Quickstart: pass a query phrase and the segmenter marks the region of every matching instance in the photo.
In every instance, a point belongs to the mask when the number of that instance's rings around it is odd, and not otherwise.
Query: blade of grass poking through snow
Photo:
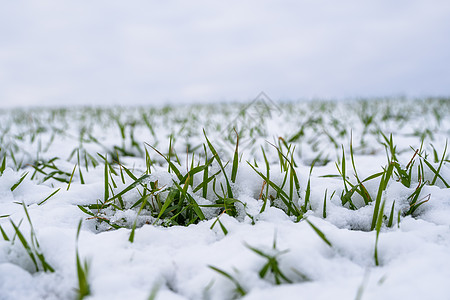
[[[267,201],[269,197],[269,185],[264,179],[263,184],[263,186],[261,192],[261,198],[262,198],[264,202],[261,208],[260,213],[264,212],[267,204]],[[270,180],[270,165],[267,158],[266,154],[263,147],[261,145],[261,151],[262,151],[266,167],[266,176],[267,180]],[[262,193],[264,188],[265,185],[266,191],[265,195],[266,196],[262,197]]]
[[[281,158],[283,158],[286,165],[285,168],[285,176],[282,184],[280,190],[283,188],[287,178],[288,172],[289,170],[289,195],[287,199],[291,204],[300,214],[296,214],[298,222],[301,219],[302,215],[297,207],[294,203],[294,186],[295,184],[295,189],[298,197],[300,198],[299,192],[300,186],[298,178],[295,169],[296,165],[293,156],[295,149],[295,145],[291,153],[291,145],[287,146],[286,144],[285,146],[287,149],[287,156],[283,154],[279,147],[277,147],[269,142],[268,143],[272,146],[276,148]],[[290,154],[291,159],[287,158]],[[285,143],[280,137],[278,141],[282,140]]]
[[[382,226],[383,220],[384,209],[385,205],[385,201],[384,200],[381,206],[380,211],[381,212],[379,212],[376,224],[376,239],[375,244],[374,257],[376,266],[379,266],[378,251],[378,246],[379,234]]]
[[[209,265],[208,267],[213,270],[217,272],[225,277],[231,281],[235,285],[235,289],[238,294],[242,297],[246,295],[246,291],[244,289],[236,279],[228,273],[216,267]]]
[[[22,202],[22,205],[24,209],[27,219],[30,225],[30,234],[31,244],[36,255],[39,260],[40,261],[44,271],[45,272],[49,271],[50,272],[54,272],[54,270],[47,262],[40,248],[40,247],[31,219],[26,206],[24,202]]]
[[[6,153],[5,156],[3,158],[0,168],[0,175],[3,175],[4,170],[5,172],[6,166]],[[1,153],[1,148],[0,151]]]
[[[85,184],[85,182],[82,174],[82,170],[80,162],[79,147],[77,150],[77,160],[79,168],[78,167],[80,179],[81,184]]]
[[[168,156],[166,156],[163,154],[158,150],[146,142],[144,143],[150,147],[161,156],[166,160],[169,166],[168,169],[169,174],[171,169],[172,170],[180,181],[181,181],[183,177],[181,174],[181,173],[177,167],[173,163],[170,158],[170,150]],[[171,144],[171,141],[170,142]]]
[[[354,172],[355,177],[357,180],[359,188],[360,186],[360,191],[358,191],[356,187],[354,187],[351,189],[355,188],[355,189],[362,197],[365,203],[365,205],[368,205],[372,200],[369,193],[368,192],[363,184],[360,180],[358,175],[357,172],[355,164],[353,148],[352,141],[352,134],[351,132],[350,143],[350,153],[352,165]]]
[[[435,175],[432,181],[431,180],[431,185],[433,185],[435,184],[438,177],[439,176],[446,186],[448,188],[450,187],[442,178],[439,173],[440,173],[441,168],[445,159],[445,157],[447,149],[448,144],[448,140],[446,140],[446,142],[442,157],[439,164],[438,168],[435,173]]]
[[[219,216],[218,215],[215,221],[213,223],[210,228],[212,230],[216,224],[217,223],[219,223],[220,226],[222,231],[226,237],[227,233],[228,235],[228,230],[226,228],[220,220],[220,218],[225,212],[226,211],[222,212]]]
[[[34,230],[32,222],[25,204],[22,202],[23,207],[28,221],[30,225],[30,242],[27,241],[22,233],[19,228],[20,222],[18,226],[11,220],[10,221],[14,229],[17,236],[28,254],[34,265],[36,269],[36,272],[40,272],[40,268],[38,262],[39,261],[42,268],[44,272],[54,272],[54,270],[46,260],[42,252]]]
[[[207,137],[206,132],[203,128],[203,132],[208,146],[214,157],[218,163],[221,169],[226,181],[227,191],[227,197],[230,198],[234,198],[229,180],[224,168],[223,164],[217,152],[210,142],[208,138]]]
[[[188,193],[187,194],[188,183],[187,181],[182,189],[181,186],[179,186],[175,181],[174,184],[180,191],[189,204],[192,208],[196,215],[200,220],[205,220],[205,217],[198,204],[192,196]]]
[[[285,212],[289,215],[293,215],[297,217],[297,220],[300,220],[303,215],[303,213],[297,207],[289,197],[284,190],[283,190],[273,182],[269,180],[266,176],[259,171],[249,162],[247,162],[250,167],[269,185],[275,190],[282,201],[286,206],[287,208],[287,212]]]
[[[430,194],[419,200],[419,197],[423,187],[424,187],[426,183],[424,182],[419,182],[417,187],[415,190],[408,198],[410,206],[409,210],[404,214],[407,215],[412,215],[416,210],[420,206],[430,200],[431,194]]]
[[[123,190],[117,194],[116,194],[104,202],[109,202],[119,197],[120,197],[134,188],[138,185],[144,186],[145,187],[143,184],[144,180],[145,182],[149,177],[150,179],[150,175],[146,174],[144,174],[144,175],[137,179]]]
[[[98,153],[97,153],[104,161],[104,198],[104,202],[106,202],[109,197],[109,171],[107,159],[107,154],[106,157],[105,157]]]
[[[150,174],[151,172],[152,162],[150,156],[146,147],[144,147],[145,149],[145,154],[146,168],[147,174]],[[121,171],[122,181],[124,180],[123,177],[122,172],[122,168]]]
[[[71,185],[72,180],[76,169],[77,168],[77,164],[76,163],[72,172],[68,183],[67,190],[68,191]]]
[[[326,206],[327,190],[326,188],[324,197],[323,208],[322,217],[325,219],[327,215],[326,212]]]
[[[350,209],[354,210],[358,209],[357,208],[353,203],[351,198],[355,191],[356,191],[356,187],[349,182],[346,175],[346,161],[344,147],[342,144],[342,150],[341,169],[339,166],[338,162],[335,163],[337,169],[343,181],[344,185],[344,189],[341,194],[341,202],[343,206],[347,204],[348,203]],[[347,184],[348,184],[352,187],[349,191]]]
[[[204,173],[203,180],[198,186],[193,189],[194,194],[195,193],[201,189],[202,189],[202,192],[205,192],[204,194],[202,193],[202,195],[205,195],[203,198],[207,199],[205,198],[207,191],[206,193],[206,191],[208,183],[215,179],[215,175],[216,176],[222,172],[221,170],[218,171],[212,175],[210,177],[208,174],[208,168],[209,167],[205,166],[204,171],[205,172],[206,170],[206,174]],[[209,161],[208,165],[215,159],[213,158],[212,157]],[[205,176],[209,176],[209,177],[206,178]]]
[[[203,171],[203,178],[202,197],[206,199],[207,197],[207,192],[208,174],[208,159],[206,147],[203,143],[203,145],[205,156],[205,166],[206,166]]]
[[[53,196],[62,189],[60,188],[59,188],[53,192],[43,200],[37,204],[39,205],[43,204],[45,202]]]
[[[328,246],[332,247],[332,245],[330,241],[328,240],[323,232],[311,222],[307,219],[306,220],[306,221],[318,235]]]
[[[15,231],[16,235],[19,239],[33,263],[37,273],[39,270],[39,269],[35,255],[31,248],[29,244],[16,224],[11,220],[10,219],[11,224],[13,227]]]
[[[377,194],[377,197],[375,201],[373,217],[372,218],[371,230],[375,229],[378,216],[383,193],[386,189],[389,181],[392,175],[394,164],[390,163],[387,168],[383,174],[381,179],[380,182]]]
[[[286,155],[282,153],[281,148],[276,146],[269,142],[266,142],[275,148],[278,152],[278,153],[284,161],[285,165],[285,171],[290,171],[290,199],[292,200],[293,191],[293,187],[294,187],[293,183],[295,183],[295,188],[297,191],[301,188],[300,187],[299,181],[295,170],[296,164],[294,158],[295,145],[292,150],[291,152],[291,145],[287,146],[286,145],[287,151],[288,151]],[[285,142],[280,136],[279,140],[281,140],[285,143]],[[290,154],[291,159],[287,158]],[[289,168],[288,170],[288,166],[289,164]],[[285,179],[286,181],[286,176]]]
[[[274,255],[268,254],[256,248],[246,245],[247,248],[266,259],[267,259],[267,263],[263,266],[259,272],[259,278],[264,279],[266,275],[269,271],[274,277],[276,286],[277,285],[283,284],[283,280],[286,283],[293,283],[280,269],[278,260],[278,256],[288,252],[288,250],[282,251],[278,251],[276,248],[276,243],[274,240],[273,250],[276,251]]]
[[[389,228],[393,226],[394,212],[395,202],[394,200],[391,208],[390,217],[389,215],[388,225],[387,225]]]
[[[17,233],[15,233],[12,238],[12,239],[11,243],[14,244],[17,236]],[[17,225],[16,224],[17,228],[21,228],[20,227],[23,221],[23,219],[21,219]],[[10,221],[11,223],[11,219],[9,219]]]
[[[169,142],[168,155],[166,160],[167,160],[169,164],[168,165],[168,171],[170,174],[171,165],[171,161],[172,145],[173,135],[171,134],[169,138]],[[163,157],[165,158],[164,155]]]
[[[235,183],[236,179],[237,172],[238,168],[238,152],[239,140],[239,136],[235,128],[234,129],[234,130],[236,134],[236,146],[233,159],[232,170],[231,179],[232,183]]]
[[[2,236],[5,241],[10,241],[10,240],[6,233],[0,224],[0,229]]]
[[[75,290],[77,294],[77,300],[82,300],[87,296],[91,295],[91,291],[88,279],[89,269],[89,265],[86,259],[82,264],[79,254],[78,247],[78,243],[80,231],[82,223],[82,220],[80,220],[78,226],[76,236],[76,263],[78,283],[78,288],[76,289]]]
[[[143,209],[147,203],[148,200],[151,196],[151,194],[147,194],[142,197],[142,203],[138,212],[137,213],[136,218],[133,224],[132,230],[131,230],[129,238],[129,242],[132,243],[134,242],[135,230],[137,225],[137,221],[140,214]]]
[[[174,200],[176,196],[177,195],[179,194],[178,190],[174,189],[171,189],[162,207],[161,208],[156,220],[154,223],[155,224],[164,214],[165,216],[166,211],[170,206]]]
[[[158,187],[158,180],[157,180],[153,182],[149,182],[150,184],[150,188],[148,188],[148,184],[145,184],[141,183],[141,186],[144,188],[142,193],[137,189],[136,189],[140,195],[142,197],[131,206],[131,209],[141,204],[146,196],[147,196],[147,192],[154,196],[154,201],[152,201],[152,209],[159,209],[162,207],[162,203],[161,203],[157,193],[166,188],[164,187],[166,186],[160,187]]]
[[[337,166],[339,173],[340,171],[344,184],[344,188],[346,193],[349,191],[346,182],[347,182],[346,173],[346,163],[344,147],[345,146],[341,145],[342,147],[342,157],[341,164],[341,168],[340,170],[337,164],[335,165]]]
[[[306,213],[308,208],[307,207],[308,204],[310,200],[311,186],[311,177],[312,171],[314,167],[314,163],[316,162],[313,162],[310,169],[308,181],[307,186],[305,193],[305,198],[304,205],[302,208],[303,212]]]
[[[10,189],[12,191],[14,191],[23,181],[28,174],[30,172],[25,172],[27,173],[24,173],[21,177]]]
[[[434,162],[437,163],[439,162],[439,156],[436,149],[435,148],[433,144],[430,144],[431,148],[432,146],[433,152]]]
[[[188,184],[192,186],[193,182],[192,181],[194,175],[204,170],[204,168],[206,168],[209,166],[207,165],[202,165],[204,166],[199,166],[192,168],[188,172],[180,181],[180,184],[183,184],[187,182]]]

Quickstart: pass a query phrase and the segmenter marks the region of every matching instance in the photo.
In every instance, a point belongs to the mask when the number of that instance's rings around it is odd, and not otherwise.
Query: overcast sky
[[[333,1],[308,0],[300,1],[198,1],[110,1],[85,0],[69,1],[59,0],[25,1],[1,1],[0,10],[0,107],[38,105],[95,104],[148,104],[250,100],[263,90],[273,99],[348,98],[374,96],[393,96],[450,95],[450,1],[355,0]]]

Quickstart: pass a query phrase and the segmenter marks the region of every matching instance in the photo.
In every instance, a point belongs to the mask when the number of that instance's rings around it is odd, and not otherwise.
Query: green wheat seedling
[[[326,206],[327,200],[327,194],[328,190],[326,189],[325,191],[323,203],[322,216],[324,220],[327,216],[327,211],[326,207],[328,206]],[[337,191],[333,191],[333,192],[330,197],[330,201],[332,199],[336,192]]]
[[[1,225],[0,226],[0,231],[5,242],[6,241],[10,241],[10,239],[6,233]],[[0,216],[3,217],[9,217],[7,216]]]
[[[77,296],[77,300],[82,300],[87,296],[91,295],[91,289],[88,278],[89,274],[89,264],[87,260],[85,260],[82,262],[79,254],[78,245],[79,236],[82,223],[82,220],[80,220],[77,228],[76,239],[76,266],[78,282],[78,288],[75,289]]]
[[[220,220],[220,218],[223,214],[224,212],[225,214],[225,210],[221,215],[217,216],[215,221],[213,223],[210,228],[212,230],[218,222],[219,224],[221,229],[225,236],[228,234],[228,230],[226,228]]]
[[[278,257],[288,252],[288,250],[281,251],[277,250],[276,245],[276,239],[274,239],[272,250],[274,254],[270,253],[266,253],[266,252],[246,244],[246,247],[258,255],[266,259],[267,261],[260,270],[258,274],[261,279],[264,279],[270,274],[274,281],[277,286],[284,283],[292,283],[292,281],[284,274],[280,268],[279,264]]]
[[[311,207],[311,206],[308,207],[309,202],[310,204],[311,185],[311,176],[314,166],[315,162],[313,162],[310,169],[307,186],[305,191],[305,195],[304,204],[301,208],[304,214],[305,213],[312,208]]]
[[[34,179],[37,173],[43,174],[45,176],[42,181],[43,182],[44,182],[50,179],[69,184],[70,180],[72,174],[64,171],[59,168],[55,163],[60,158],[56,157],[55,157],[47,161],[37,161],[34,165],[30,166],[35,170],[31,178],[32,179]],[[49,169],[48,171],[46,170]]]
[[[434,176],[430,183],[431,185],[435,185],[436,182],[438,178],[442,181],[446,188],[450,188],[450,186],[442,176],[440,173],[442,167],[444,162],[445,162],[446,153],[447,151],[448,141],[446,141],[445,147],[443,152],[442,157],[439,161],[439,165],[437,169],[432,166],[432,165],[426,158],[423,154],[419,153],[419,155],[422,159],[423,161],[434,174]]]
[[[67,191],[69,190],[72,182],[75,171],[78,165],[76,163],[71,174],[69,180],[67,187]]]
[[[394,143],[392,134],[391,133],[388,139],[383,132],[379,131],[379,133],[385,141],[381,143],[385,148],[386,154],[387,156],[388,164],[394,166],[394,173],[398,179],[404,186],[409,188],[411,184],[412,180],[412,172],[416,157],[419,152],[420,154],[423,144],[423,140],[420,148],[415,151],[411,159],[407,165],[403,168],[398,160],[397,155],[397,147]]]
[[[387,189],[388,185],[393,173],[394,164],[390,164],[385,170],[382,175],[379,185],[376,199],[375,200],[373,215],[372,219],[371,230],[374,230],[377,224],[377,221],[380,215],[383,217],[382,215],[384,211],[384,205],[380,208],[382,201],[384,191]]]
[[[409,206],[410,204],[409,210],[404,213],[405,216],[411,215],[423,204],[429,201],[431,197],[431,194],[429,194],[424,197],[420,199],[419,199],[422,189],[426,184],[426,182],[419,182],[418,185],[414,191],[408,198]]]
[[[144,190],[144,193],[140,200],[138,200],[138,202],[140,201],[141,203],[141,205],[138,212],[137,213],[135,220],[133,224],[132,229],[130,233],[129,240],[130,243],[133,243],[134,241],[135,232],[137,224],[138,218],[140,214],[146,205],[148,201],[148,199],[153,195],[149,194],[146,194],[146,190]]]
[[[383,201],[383,202],[377,216],[375,231],[376,229],[376,239],[375,244],[374,255],[375,265],[378,266],[379,266],[378,250],[378,246],[379,236],[383,222],[383,216],[385,204],[385,201]]]
[[[257,164],[253,165],[247,161],[248,165],[263,179],[264,185],[267,185],[265,197],[265,202],[263,208],[266,205],[268,196],[268,191],[269,185],[276,192],[276,196],[272,200],[272,204],[274,199],[280,199],[285,207],[285,212],[289,215],[295,216],[297,221],[298,221],[302,218],[307,206],[307,200],[302,209],[295,203],[296,199],[301,199],[300,190],[300,185],[298,177],[295,170],[296,165],[293,154],[295,149],[286,143],[281,139],[279,139],[280,143],[278,147],[270,143],[277,151],[280,165],[280,169],[284,174],[283,182],[279,185],[270,180],[270,169],[265,152],[261,147],[266,166],[266,174],[264,174],[256,168],[258,168]],[[288,181],[289,178],[289,192],[284,191],[284,187]],[[281,149],[283,145],[287,150],[286,154],[283,153]]]
[[[15,145],[16,147],[12,147],[16,149],[12,150],[14,149],[10,149],[9,154],[10,157],[14,165],[14,168],[12,168],[16,171],[18,171],[22,168],[23,162],[22,160],[20,161],[17,160],[14,154],[15,151],[18,151],[17,146]]]
[[[239,296],[244,297],[247,293],[245,290],[236,278],[227,272],[223,270],[213,266],[209,265],[208,267],[231,281],[235,286],[235,290],[234,292]]]
[[[262,199],[263,200],[263,204],[261,208],[260,213],[264,212],[267,205],[268,200],[270,200],[271,201],[269,193],[269,188],[270,186],[264,179],[260,195],[258,199]],[[267,158],[264,148],[261,146],[261,150],[263,155],[266,168],[266,177],[269,182],[270,180],[270,165]],[[264,187],[265,189],[265,194],[264,191]]]
[[[364,185],[365,182],[372,180],[380,176],[382,176],[383,172],[373,174],[362,180],[361,181],[359,177],[356,169],[353,148],[350,142],[350,153],[351,161],[357,183],[352,183],[348,177],[346,171],[346,159],[344,147],[342,145],[342,155],[340,161],[340,166],[337,161],[335,164],[339,174],[343,181],[344,189],[341,194],[341,202],[343,206],[348,205],[348,209],[355,210],[359,208],[353,203],[352,198],[356,191],[363,199],[366,206],[373,201],[372,197],[368,192]],[[333,175],[325,175],[324,177],[336,177]]]
[[[41,249],[32,223],[26,205],[22,203],[26,216],[30,226],[30,240],[28,241],[23,234],[19,228],[20,224],[16,225],[11,219],[10,222],[13,227],[16,235],[32,261],[35,267],[36,272],[42,271],[47,272],[54,272],[53,268],[47,261]]]

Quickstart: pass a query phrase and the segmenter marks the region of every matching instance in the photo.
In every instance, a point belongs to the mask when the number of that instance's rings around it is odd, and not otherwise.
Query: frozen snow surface
[[[14,109],[0,111],[0,300],[35,299],[396,299],[450,299],[448,284],[450,277],[450,166],[447,143],[450,136],[450,99],[379,99],[363,101],[274,103],[262,95],[252,103],[161,107],[94,107],[43,109]]]

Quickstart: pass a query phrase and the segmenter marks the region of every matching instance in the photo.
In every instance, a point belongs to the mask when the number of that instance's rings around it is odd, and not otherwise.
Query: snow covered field
[[[448,284],[450,276],[450,159],[447,142],[450,137],[450,99],[405,100],[401,99],[344,102],[301,102],[276,104],[262,97],[251,104],[230,104],[127,108],[123,107],[103,108],[19,109],[0,110],[0,299],[260,299],[450,299]]]

